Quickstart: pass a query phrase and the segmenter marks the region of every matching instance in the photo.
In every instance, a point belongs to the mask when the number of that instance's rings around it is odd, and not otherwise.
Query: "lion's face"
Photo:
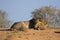
[[[36,19],[35,24],[36,22],[35,27],[35,29],[45,29],[46,28],[45,24],[46,26],[46,22],[44,20],[40,21],[40,19]]]

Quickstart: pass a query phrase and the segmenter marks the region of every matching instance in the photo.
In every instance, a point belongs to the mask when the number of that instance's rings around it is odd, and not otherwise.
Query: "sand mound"
[[[0,31],[0,40],[60,40],[60,33],[56,33],[54,32],[59,30],[60,30],[60,29],[53,29],[41,30],[36,30],[30,29],[26,32],[18,31],[19,32],[9,31]]]

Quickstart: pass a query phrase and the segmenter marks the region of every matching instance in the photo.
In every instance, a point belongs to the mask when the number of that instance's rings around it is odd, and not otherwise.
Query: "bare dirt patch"
[[[55,33],[55,31],[60,31],[60,29],[52,29],[40,30],[36,30],[30,29],[26,32],[18,31],[19,32],[9,31],[0,31],[0,40],[60,40],[60,33]]]

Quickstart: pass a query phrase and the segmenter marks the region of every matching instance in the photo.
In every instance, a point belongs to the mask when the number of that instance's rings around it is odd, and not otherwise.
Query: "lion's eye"
[[[39,21],[41,21],[40,18]]]

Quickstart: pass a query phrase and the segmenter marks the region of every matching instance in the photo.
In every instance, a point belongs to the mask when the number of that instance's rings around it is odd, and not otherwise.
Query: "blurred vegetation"
[[[12,21],[8,19],[8,15],[5,11],[1,10],[0,11],[0,28],[10,27],[10,25],[12,22]]]
[[[47,23],[49,27],[59,27],[60,25],[59,26],[60,22],[60,9],[55,8],[57,7],[47,6],[45,6],[34,10],[32,13],[32,17],[35,18],[41,18],[43,21],[43,19],[46,20]]]

